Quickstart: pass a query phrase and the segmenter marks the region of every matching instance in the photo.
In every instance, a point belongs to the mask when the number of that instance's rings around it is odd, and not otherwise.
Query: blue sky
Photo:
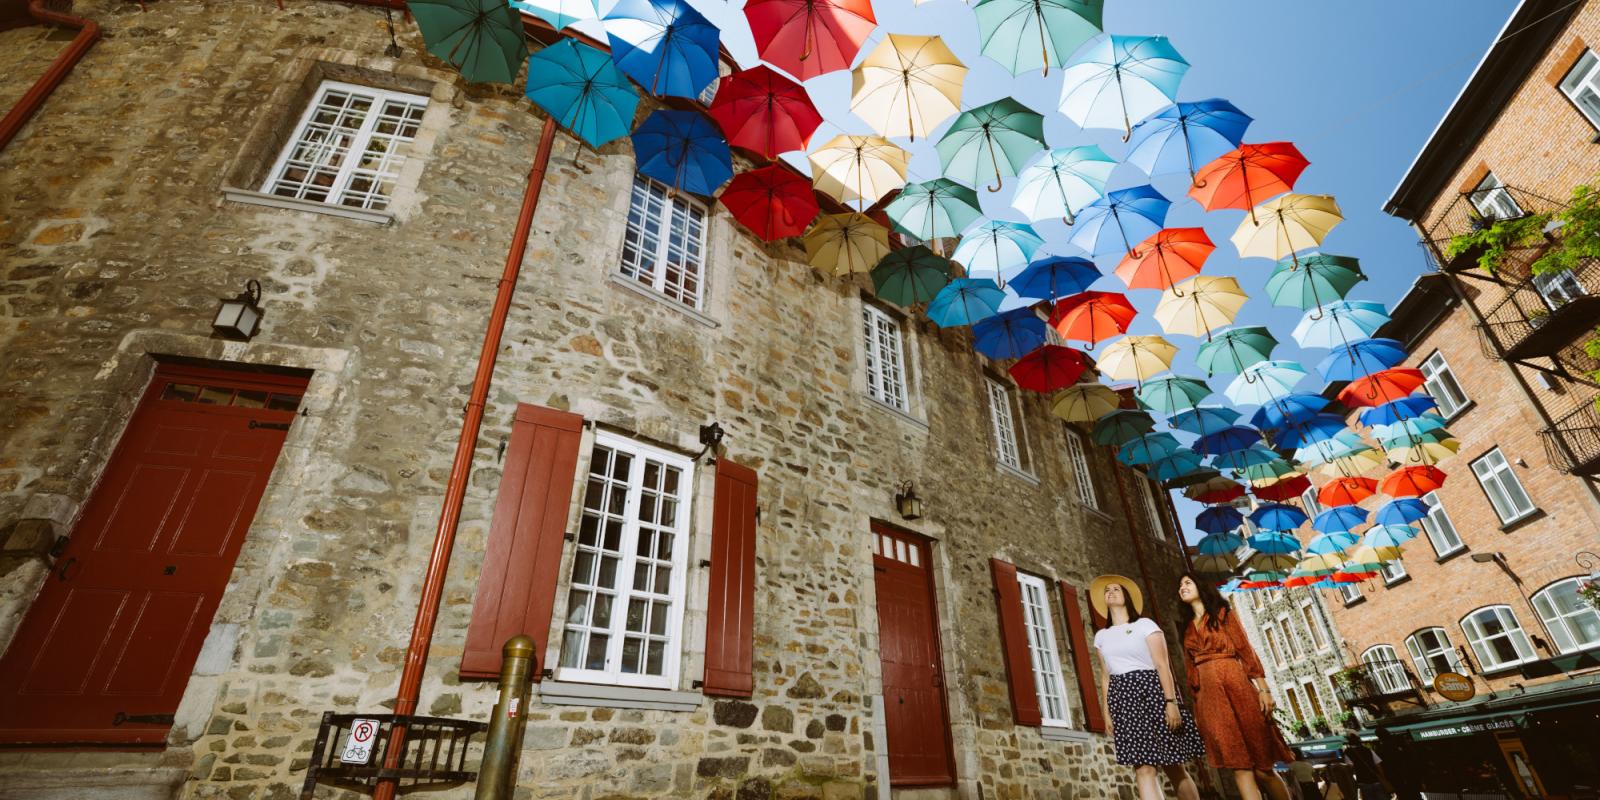
[[[1382,213],[1381,206],[1515,6],[1510,0],[1361,0],[1340,3],[1273,0],[1112,0],[1106,9],[1105,30],[1121,35],[1166,34],[1191,65],[1178,99],[1227,98],[1255,119],[1244,141],[1294,141],[1311,162],[1295,191],[1336,195],[1347,219],[1324,243],[1323,251],[1358,257],[1370,279],[1351,292],[1351,298],[1394,303],[1424,268],[1423,254],[1408,226]],[[982,55],[973,11],[959,0],[932,0],[918,7],[909,0],[874,0],[880,26],[866,46],[869,51],[887,32],[938,35],[970,69],[964,89],[963,108],[1011,95],[1047,116],[1046,139],[1052,148],[1097,142],[1115,158],[1124,152],[1119,132],[1082,131],[1055,112],[1061,89],[1060,71],[1016,77]],[[1262,259],[1240,260],[1227,239],[1244,215],[1242,211],[1205,212],[1184,197],[1186,176],[1168,176],[1153,183],[1174,202],[1167,226],[1203,225],[1219,247],[1205,267],[1206,274],[1233,275],[1251,296],[1237,322],[1268,325],[1285,343],[1274,357],[1302,360],[1289,335],[1300,312],[1269,306],[1262,287],[1273,265]],[[842,71],[813,79],[805,85],[827,120],[812,141],[815,147],[838,133],[871,133],[866,125],[849,113],[850,73]],[[738,2],[690,0],[724,31],[724,43],[742,65],[758,60]],[[899,143],[913,151],[911,180],[937,178],[940,166],[930,142]],[[1156,291],[1128,292],[1141,315],[1131,332],[1160,333],[1150,314],[1160,296]],[[980,191],[990,216],[1024,221],[1007,206],[1009,189],[993,195]],[[1177,374],[1200,374],[1190,366],[1197,339],[1171,335],[1182,351],[1174,365]],[[1112,189],[1150,182],[1137,169],[1121,165],[1111,178]],[[1041,224],[1047,251],[1074,254],[1060,230]],[[1110,273],[1116,258],[1098,259],[1107,276],[1093,288],[1124,291]],[[1178,496],[1180,517],[1188,527],[1199,507]],[[1298,390],[1317,391],[1322,384],[1313,374]],[[1303,359],[1310,365],[1325,351],[1307,351]],[[1226,375],[1211,381],[1220,392]],[[1206,403],[1226,402],[1219,393]]]

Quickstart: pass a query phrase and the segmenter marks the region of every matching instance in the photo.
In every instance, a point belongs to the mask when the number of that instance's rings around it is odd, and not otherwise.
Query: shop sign
[[[1515,720],[1510,718],[1493,719],[1458,723],[1440,727],[1413,731],[1412,735],[1414,740],[1423,741],[1469,735],[1484,732],[1517,728]]]
[[[1475,684],[1468,678],[1458,673],[1450,672],[1444,672],[1437,675],[1432,682],[1433,689],[1443,697],[1451,701],[1462,702],[1472,699],[1476,693]]]

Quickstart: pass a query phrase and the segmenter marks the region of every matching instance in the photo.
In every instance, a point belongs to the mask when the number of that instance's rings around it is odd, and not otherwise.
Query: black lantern
[[[245,290],[235,297],[222,299],[213,322],[213,330],[225,338],[243,341],[248,341],[258,332],[262,314],[260,306],[261,288],[259,282],[253,279],[247,282]]]
[[[908,520],[915,520],[921,518],[924,512],[924,501],[917,495],[911,482],[907,481],[899,486],[894,499],[896,510],[902,518]]]

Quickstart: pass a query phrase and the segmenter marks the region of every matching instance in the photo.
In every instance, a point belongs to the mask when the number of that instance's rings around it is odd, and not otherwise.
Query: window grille
[[[414,140],[428,103],[425,97],[331,81],[321,84],[261,190],[275,196],[371,210],[387,209],[410,142]]]
[[[674,194],[663,184],[641,175],[636,175],[633,184],[620,268],[621,276],[636,281],[674,301],[697,310],[702,308],[707,217],[705,207],[681,194]]]

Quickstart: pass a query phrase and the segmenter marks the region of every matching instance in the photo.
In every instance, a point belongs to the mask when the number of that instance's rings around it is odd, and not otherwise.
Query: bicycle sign
[[[367,764],[370,760],[374,743],[378,732],[379,724],[376,720],[357,718],[352,721],[350,731],[340,758],[341,762],[347,764]]]

